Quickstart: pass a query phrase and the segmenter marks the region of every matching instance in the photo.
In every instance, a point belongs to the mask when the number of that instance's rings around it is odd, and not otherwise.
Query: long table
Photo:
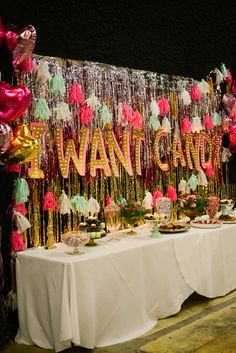
[[[159,318],[163,318],[177,313],[188,296],[195,291],[204,296],[211,298],[224,295],[236,288],[236,225],[231,224],[215,229],[203,229],[191,228],[187,233],[166,234],[160,239],[149,238],[150,230],[148,225],[138,228],[138,235],[126,237],[120,241],[108,241],[104,238],[96,242],[100,244],[94,248],[84,247],[85,255],[72,256],[67,254],[68,247],[59,243],[56,249],[48,250],[38,248],[18,253],[16,260],[17,289],[19,320],[19,329],[16,339],[17,343],[34,344],[43,348],[52,349],[58,352],[71,346],[71,343],[88,348],[100,347],[119,343],[142,335],[154,326]]]

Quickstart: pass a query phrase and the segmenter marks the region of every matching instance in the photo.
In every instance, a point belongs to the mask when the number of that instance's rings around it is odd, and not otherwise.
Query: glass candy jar
[[[170,198],[164,197],[159,197],[161,198],[157,198],[156,203],[156,210],[158,214],[162,214],[165,215],[166,219],[168,220],[170,219],[171,211],[171,202]]]
[[[105,220],[107,230],[111,233],[110,234],[111,238],[116,238],[116,237],[121,225],[120,208],[120,207],[116,205],[114,201],[111,201],[109,205],[108,205],[104,208]]]
[[[81,247],[85,245],[89,242],[90,238],[89,234],[85,232],[75,231],[71,231],[62,235],[62,242],[68,246],[73,248],[73,251],[67,251],[67,254],[74,255],[78,255],[85,254],[81,251]]]

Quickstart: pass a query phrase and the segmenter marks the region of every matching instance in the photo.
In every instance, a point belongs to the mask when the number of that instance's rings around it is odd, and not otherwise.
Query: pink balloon
[[[4,37],[4,26],[1,16],[0,19],[0,46],[2,42],[2,41]]]
[[[17,42],[18,36],[15,32],[8,28],[7,27],[5,34],[5,41],[8,48],[11,53],[13,51],[15,47]]]
[[[10,126],[7,124],[3,122],[0,122],[0,154],[4,154],[8,149],[12,141],[13,137],[13,132]]]
[[[0,120],[4,122],[10,122],[15,120],[24,114],[30,102],[31,94],[27,87],[23,86],[12,86],[5,82],[1,82],[0,85]]]
[[[23,28],[23,29],[19,34],[16,45],[15,49],[13,51],[13,65],[16,70],[20,64],[28,57],[31,56],[32,53],[34,49],[36,42],[36,37],[37,37],[35,28],[31,25],[26,26],[28,27]]]
[[[6,44],[8,48],[12,53],[13,57],[13,61],[12,62],[15,69],[20,71],[20,65],[29,57],[30,57],[34,49],[36,42],[37,34],[34,26],[30,25],[23,27],[19,28],[14,25],[7,25],[5,32],[5,38]]]
[[[223,95],[222,103],[224,108],[226,112],[231,118],[235,119],[236,117],[236,99],[234,95],[229,93],[227,93]]]

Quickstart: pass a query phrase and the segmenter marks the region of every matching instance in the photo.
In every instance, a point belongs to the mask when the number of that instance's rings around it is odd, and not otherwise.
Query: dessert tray
[[[226,214],[227,215],[220,215],[218,219],[220,221],[224,223],[225,224],[235,224],[236,222],[236,218],[235,216]]]
[[[184,225],[176,224],[178,225],[171,223],[167,223],[169,224],[161,225],[158,228],[159,232],[164,233],[175,233],[186,232],[189,228],[189,226],[188,225]]]
[[[192,221],[191,220],[190,224],[192,227],[199,228],[203,228],[207,229],[218,228],[222,226],[222,222],[217,220],[203,221],[205,220],[199,221],[194,221],[196,220]]]

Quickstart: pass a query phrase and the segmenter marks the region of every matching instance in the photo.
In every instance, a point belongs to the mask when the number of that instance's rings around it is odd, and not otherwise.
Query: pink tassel
[[[133,116],[131,122],[133,128],[137,130],[141,130],[142,128],[142,126],[143,122],[142,117],[138,111],[137,109],[133,114]]]
[[[167,115],[170,111],[170,107],[168,102],[166,98],[164,97],[162,97],[158,102],[159,107],[160,111],[160,115],[163,116]]]
[[[107,206],[111,203],[111,199],[112,200],[110,196],[108,195],[105,200],[105,206]]]
[[[20,165],[16,164],[12,164],[11,166],[10,164],[6,166],[7,171],[10,172],[20,173],[20,167],[21,169]]]
[[[163,193],[159,190],[157,188],[153,195],[152,204],[153,207],[156,207],[156,201],[158,198],[163,197]]]
[[[181,122],[181,133],[183,134],[191,132],[191,123],[189,119],[189,117],[185,116],[184,116]]]
[[[125,103],[124,103],[122,107],[122,111],[123,121],[128,123],[132,121],[133,115],[133,109],[130,107]]]
[[[43,210],[54,211],[56,211],[58,209],[58,205],[55,197],[52,192],[48,190],[45,195],[43,201]]]
[[[208,162],[205,169],[205,175],[209,178],[215,177],[214,176],[214,172],[213,168],[212,163]]]
[[[205,115],[204,126],[206,130],[210,130],[214,128],[214,126],[211,115],[208,114],[210,113],[206,113]]]
[[[25,209],[25,205],[24,203],[18,204],[14,203],[16,202],[14,200],[9,206],[6,213],[10,215],[10,217],[13,217],[13,209],[15,209],[15,211],[19,212],[23,215],[25,216],[28,212],[26,208]]]
[[[232,75],[230,69],[227,69],[227,73],[226,82],[227,85],[231,85],[232,81]]]
[[[76,82],[76,83],[72,84],[74,85],[69,86],[68,90],[69,98],[69,103],[73,105],[74,104],[81,104],[85,102],[85,99],[82,90],[81,85]]]
[[[25,250],[25,247],[22,236],[21,235],[18,231],[19,230],[16,230],[12,231],[10,239],[11,239],[11,254],[21,251]]]
[[[172,202],[176,202],[178,198],[177,195],[176,190],[173,186],[169,185],[167,189],[167,192],[166,197],[168,197]]]
[[[195,84],[191,87],[191,91],[190,93],[192,101],[197,101],[201,100],[202,96],[202,95],[197,84]]]
[[[18,67],[19,71],[22,72],[29,73],[33,71],[35,69],[36,65],[34,61],[32,60],[31,56],[28,56]]]
[[[82,125],[86,125],[90,123],[93,119],[93,111],[92,109],[88,107],[87,103],[85,103],[80,109],[80,117]]]

